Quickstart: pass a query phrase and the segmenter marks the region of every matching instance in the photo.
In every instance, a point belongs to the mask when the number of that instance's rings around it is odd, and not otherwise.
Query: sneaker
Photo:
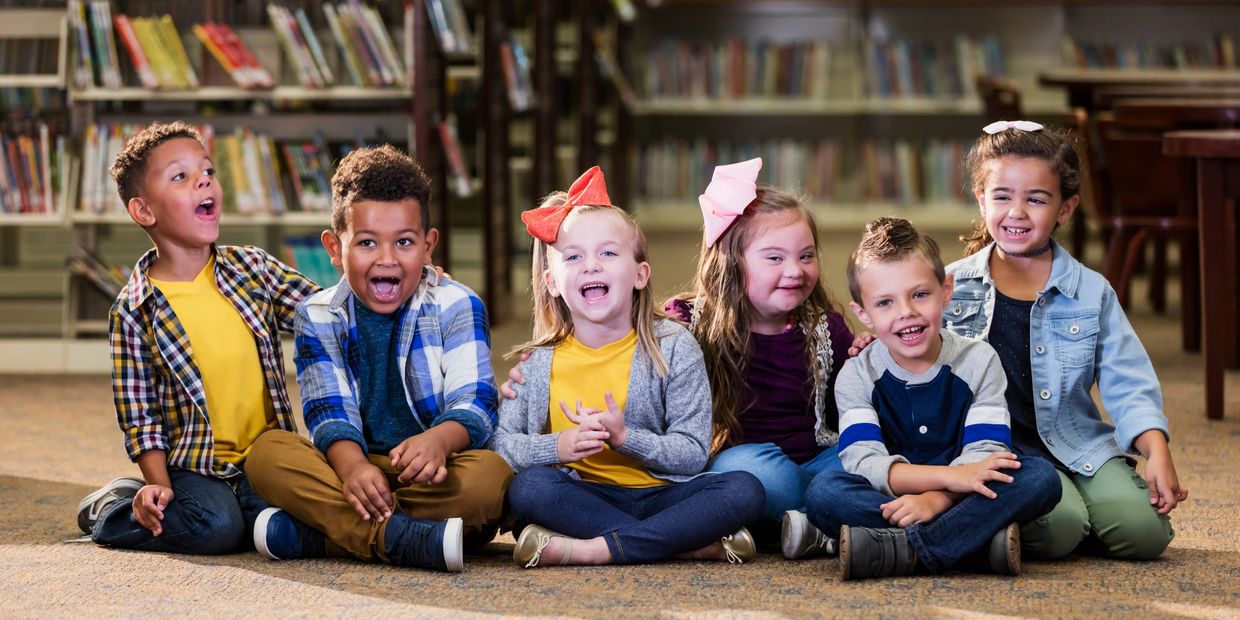
[[[787,510],[782,520],[781,537],[781,548],[784,557],[789,560],[812,557],[819,555],[831,555],[836,553],[837,547],[836,540],[824,534],[810,523],[806,515],[798,510]]]
[[[547,528],[534,524],[529,524],[522,530],[514,545],[513,556],[514,561],[525,568],[532,568],[538,566],[544,549],[549,545],[551,537],[561,537],[565,542],[564,554],[558,564],[565,565],[569,563],[571,556],[572,544],[575,539],[563,535]]]
[[[1020,529],[1018,524],[1012,523],[999,531],[993,536],[988,545],[987,559],[991,570],[994,574],[1017,576],[1021,571],[1021,552]]]
[[[726,554],[728,563],[741,564],[753,560],[757,554],[757,544],[748,529],[741,527],[738,531],[721,539],[721,543]]]
[[[464,570],[463,548],[463,520],[458,517],[441,521],[418,519],[402,513],[395,513],[388,521],[384,534],[383,550],[390,564],[399,566],[407,566],[451,572],[460,572]]]
[[[98,519],[106,507],[117,501],[126,501],[131,502],[136,493],[146,484],[142,479],[133,477],[117,477],[99,489],[86,496],[78,505],[77,522],[81,531],[87,534],[91,534]]]
[[[272,560],[287,560],[309,558],[320,558],[325,556],[325,538],[323,534],[299,521],[280,508],[269,507],[263,510],[256,519],[253,530],[253,540],[255,548],[262,555]]]
[[[908,540],[906,531],[901,528],[873,528],[842,526],[839,539],[839,571],[842,580],[859,579],[902,575],[912,573],[916,565],[916,552]]]

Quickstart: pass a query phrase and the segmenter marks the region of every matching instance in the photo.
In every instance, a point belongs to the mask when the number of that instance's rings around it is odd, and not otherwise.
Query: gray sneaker
[[[117,477],[99,489],[86,496],[79,504],[77,514],[77,522],[81,531],[87,534],[91,534],[99,517],[107,506],[117,501],[130,501],[145,484],[142,479],[133,477]]]
[[[1021,571],[1021,550],[1020,529],[1018,524],[1012,523],[999,531],[993,536],[988,546],[987,558],[991,571],[1000,575],[1018,576]]]
[[[899,528],[870,528],[850,526],[842,526],[840,535],[839,568],[841,580],[858,579],[904,575],[912,573],[916,566],[916,553],[907,537],[906,530]]]
[[[837,548],[836,541],[824,534],[809,522],[805,514],[796,510],[787,510],[782,520],[781,537],[781,545],[783,556],[789,560],[812,557],[819,555],[831,555],[835,553]]]

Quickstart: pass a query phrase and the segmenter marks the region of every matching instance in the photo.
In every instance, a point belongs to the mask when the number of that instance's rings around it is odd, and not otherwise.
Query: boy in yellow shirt
[[[144,478],[120,477],[85,498],[79,506],[78,524],[96,543],[124,548],[180,553],[215,554],[249,547],[254,520],[267,505],[251,488],[242,468],[254,441],[268,429],[296,430],[285,385],[279,330],[291,331],[296,304],[319,287],[257,247],[217,246],[222,199],[215,171],[197,130],[183,122],[151,125],[129,139],[111,170],[130,217],[145,230],[156,247],[142,256],[109,313],[114,402],[130,458],[137,462]]]

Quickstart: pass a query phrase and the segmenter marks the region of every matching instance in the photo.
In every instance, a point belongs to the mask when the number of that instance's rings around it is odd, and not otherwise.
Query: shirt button
[[[1069,327],[1069,333],[1073,334],[1074,335],[1078,333],[1079,333],[1080,329],[1078,325],[1075,324]]]
[[[1093,465],[1088,463],[1083,466],[1084,470],[1088,472],[1093,470]]]
[[[1039,354],[1044,354],[1045,350],[1044,346],[1040,345],[1039,345],[1035,347],[1035,351]]]
[[[1051,446],[1053,446],[1054,442],[1052,437],[1049,436],[1045,438],[1046,443]]]
[[[959,316],[962,312],[962,308],[958,306],[951,310],[953,314]]]
[[[1043,306],[1044,304],[1044,298],[1040,298],[1036,301],[1039,306]]]
[[[1039,394],[1040,398],[1044,400],[1048,400],[1050,398],[1051,394],[1049,390],[1044,389],[1042,390],[1041,390]]]
[[[928,427],[924,425],[923,425],[919,427],[919,432],[922,434],[926,434],[928,431]]]

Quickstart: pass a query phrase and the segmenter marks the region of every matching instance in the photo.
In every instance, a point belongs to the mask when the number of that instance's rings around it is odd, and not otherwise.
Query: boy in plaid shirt
[[[129,139],[110,171],[131,218],[146,231],[156,247],[141,257],[109,314],[114,401],[128,454],[139,466],[143,478],[120,477],[85,498],[79,506],[78,524],[96,543],[123,548],[180,553],[217,554],[248,547],[255,518],[267,505],[251,488],[242,468],[257,437],[270,429],[295,430],[286,384],[278,331],[292,329],[295,305],[319,287],[259,248],[218,246],[221,188],[197,130],[184,123],[152,124]]]
[[[342,160],[332,180],[332,228],[321,235],[333,264],[345,271],[344,281],[305,300],[296,315],[297,368],[309,440],[287,431],[272,431],[258,440],[246,468],[258,492],[275,506],[261,514],[254,529],[255,546],[272,560],[345,555],[363,560],[449,571],[463,570],[463,545],[489,543],[502,516],[504,493],[513,473],[499,455],[484,449],[495,427],[497,398],[490,362],[490,342],[485,310],[479,297],[464,285],[438,277],[429,260],[439,235],[429,222],[430,181],[411,157],[390,146],[355,150]]]

